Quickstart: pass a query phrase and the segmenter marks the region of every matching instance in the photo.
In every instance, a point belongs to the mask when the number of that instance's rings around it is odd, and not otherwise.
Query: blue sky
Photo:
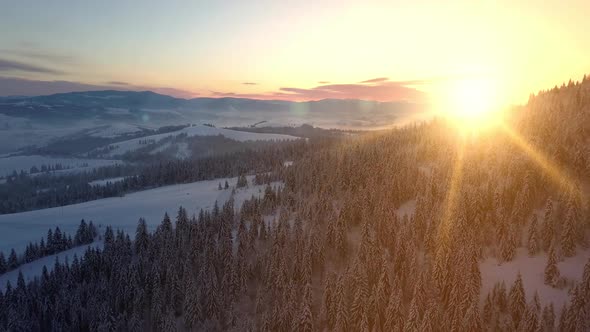
[[[0,77],[26,95],[26,82],[33,81],[37,89],[28,92],[51,91],[53,81],[69,82],[70,89],[95,87],[162,90],[180,96],[247,96],[263,98],[306,99],[334,96],[385,99],[411,98],[440,88],[440,82],[466,76],[485,76],[502,84],[506,101],[521,101],[531,92],[571,78],[579,78],[589,70],[590,46],[584,31],[590,31],[590,24],[584,14],[590,12],[590,1],[558,1],[453,1],[310,1],[286,2],[278,1],[23,1],[5,1],[0,14]],[[363,81],[386,76],[387,81],[358,84]],[[42,81],[46,88],[38,90]]]

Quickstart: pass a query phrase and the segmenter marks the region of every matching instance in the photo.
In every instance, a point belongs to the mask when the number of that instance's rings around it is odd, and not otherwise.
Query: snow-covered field
[[[59,226],[61,230],[73,236],[81,220],[92,221],[97,226],[102,225],[101,231],[107,225],[111,225],[117,229],[121,229],[133,236],[139,217],[145,218],[151,231],[162,221],[165,211],[174,219],[180,205],[186,208],[189,215],[196,214],[201,208],[206,209],[213,207],[215,200],[222,204],[231,196],[231,189],[225,190],[218,190],[218,182],[224,183],[225,179],[218,179],[187,184],[173,185],[134,193],[121,197],[102,199],[78,204],[13,214],[0,215],[0,250],[7,254],[13,247],[18,253],[22,253],[29,242],[38,241],[47,234],[48,229]],[[236,208],[253,195],[263,194],[265,186],[250,186],[236,191],[235,202]],[[233,187],[237,182],[237,178],[229,178],[227,182]],[[252,184],[252,176],[248,180]]]
[[[413,214],[414,214],[416,206],[416,199],[407,201],[400,205],[398,209],[396,209],[397,217],[402,218],[407,215],[409,219]]]
[[[121,123],[115,123],[115,124],[104,126],[99,127],[90,131],[88,134],[94,137],[113,138],[121,135],[139,132],[143,130],[138,126],[133,124]]]
[[[102,249],[104,243],[98,241],[91,244],[80,246],[57,254],[44,257],[23,265],[16,269],[1,275],[0,276],[0,290],[4,291],[9,280],[13,288],[14,286],[15,288],[18,278],[19,271],[22,271],[24,278],[27,283],[37,277],[42,276],[43,266],[47,267],[48,272],[52,271],[57,257],[60,262],[64,262],[66,259],[71,263],[76,254],[80,259],[84,254],[88,247],[94,247]]]
[[[94,159],[66,158],[53,157],[37,155],[32,155],[28,156],[13,156],[0,158],[0,176],[10,175],[15,169],[18,173],[22,170],[28,173],[31,167],[35,166],[40,170],[42,165],[50,165],[61,164],[66,169],[58,172],[62,173],[67,172],[78,172],[92,169],[97,167],[114,165],[122,163],[118,160]]]
[[[115,184],[113,183],[119,182],[125,179],[127,177],[121,177],[111,178],[105,179],[92,181],[88,183],[91,186],[97,185],[100,186],[104,186],[108,183]]]
[[[244,142],[245,141],[292,140],[299,139],[299,137],[279,134],[253,133],[227,129],[211,127],[202,125],[191,126],[180,130],[168,133],[154,135],[142,137],[141,139],[133,139],[112,144],[111,145],[116,147],[116,148],[108,152],[108,156],[114,156],[123,154],[127,152],[136,150],[142,147],[139,140],[145,140],[158,142],[167,137],[185,134],[189,137],[196,136],[214,136],[221,135],[233,140]]]
[[[496,258],[488,258],[479,264],[482,277],[482,288],[481,295],[482,301],[488,293],[493,287],[496,282],[504,281],[508,292],[516,279],[518,272],[521,273],[527,301],[532,300],[535,291],[537,291],[542,304],[547,304],[553,302],[556,312],[560,310],[564,303],[569,301],[568,287],[563,289],[553,288],[544,284],[544,271],[547,261],[547,255],[543,253],[529,258],[526,248],[518,248],[516,258],[510,262],[499,263]],[[579,248],[575,256],[563,259],[557,264],[561,276],[569,280],[579,282],[582,278],[584,267],[590,258],[590,249],[582,250]]]

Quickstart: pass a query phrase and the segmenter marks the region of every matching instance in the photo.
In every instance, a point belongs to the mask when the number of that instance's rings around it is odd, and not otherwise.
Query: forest
[[[101,167],[91,172],[71,175],[46,175],[32,176],[22,173],[10,176],[5,184],[0,184],[0,214],[15,213],[19,212],[72,204],[103,198],[120,196],[131,192],[173,184],[186,183],[223,177],[230,177],[246,174],[264,173],[282,167],[282,161],[296,158],[317,145],[331,144],[327,141],[309,144],[297,142],[275,142],[254,147],[249,145],[230,152],[185,159],[154,158],[151,162]],[[114,177],[126,177],[120,181],[108,183],[104,185],[92,185],[88,183],[94,180]]]
[[[21,273],[18,282],[0,291],[0,330],[15,331],[495,331],[590,331],[590,258],[584,261],[583,275],[577,280],[563,276],[559,263],[588,253],[590,242],[589,183],[590,173],[590,78],[581,80],[532,95],[526,105],[512,109],[505,116],[505,127],[478,135],[463,134],[442,118],[385,131],[291,143],[286,147],[192,161],[173,162],[147,167],[141,174],[115,185],[115,194],[137,188],[233,175],[270,172],[264,195],[235,206],[233,200],[192,215],[180,206],[175,215],[164,214],[158,229],[149,230],[139,212],[136,233],[131,236],[116,229],[116,222],[103,233],[104,248],[89,248],[82,257],[57,262],[28,284]],[[542,293],[528,292],[529,286],[519,270],[513,283],[497,282],[489,291],[483,292],[481,263],[488,258],[507,265],[521,256],[544,260],[543,285],[569,293],[568,302],[558,306]],[[18,211],[50,203],[4,203],[2,211]],[[99,196],[94,188],[87,189],[71,201]],[[270,186],[270,178],[282,180],[283,186]],[[281,167],[286,159],[294,161],[290,167]]]

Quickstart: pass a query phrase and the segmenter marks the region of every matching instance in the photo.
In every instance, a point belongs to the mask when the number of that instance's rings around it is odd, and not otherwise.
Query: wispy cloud
[[[244,82],[241,84],[246,85],[252,85],[250,86],[254,85],[258,85],[258,83],[252,82]]]
[[[21,58],[27,58],[35,60],[39,60],[48,62],[64,64],[71,64],[77,62],[78,60],[75,56],[55,53],[46,50],[30,47],[25,48],[15,49],[1,49],[0,53],[10,56],[15,56]]]
[[[16,71],[20,72],[39,73],[59,75],[65,74],[62,71],[32,64],[16,61],[5,59],[0,59],[0,72],[12,72]]]
[[[318,84],[328,84],[332,82],[329,81],[318,81]]]
[[[327,99],[355,99],[379,101],[412,101],[419,102],[425,99],[425,93],[416,88],[417,85],[427,84],[428,80],[412,81],[390,81],[386,78],[375,78],[360,83],[340,84],[321,84],[312,88],[292,87],[282,87],[277,91],[256,94],[232,92],[212,92],[212,96],[221,97],[292,100],[301,101]]]
[[[129,84],[129,83],[121,81],[108,81],[110,82],[106,82],[105,84],[110,85],[119,85],[128,86]]]
[[[376,78],[363,81],[359,82],[360,83],[377,83],[384,82],[390,80],[386,77],[379,77],[381,78]]]
[[[92,84],[79,82],[60,80],[48,81],[27,79],[12,77],[4,77],[0,76],[0,95],[6,96],[17,95],[22,95],[31,96],[82,91],[114,90],[141,91],[149,90],[154,92],[182,98],[191,98],[197,96],[198,94],[190,91],[167,87],[162,87],[140,86],[128,84]]]

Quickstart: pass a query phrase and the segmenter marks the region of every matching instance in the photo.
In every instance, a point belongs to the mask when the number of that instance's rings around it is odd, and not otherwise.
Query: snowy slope
[[[90,136],[94,137],[113,138],[121,135],[135,133],[143,131],[139,126],[133,124],[121,123],[116,123],[111,125],[99,127],[88,132]]]
[[[151,230],[162,221],[165,211],[174,219],[180,205],[186,208],[189,215],[197,213],[199,209],[211,208],[216,200],[221,204],[227,200],[231,193],[231,189],[221,191],[217,189],[219,182],[224,183],[225,179],[219,179],[192,183],[168,186],[129,194],[123,197],[108,198],[61,207],[4,215],[0,215],[0,250],[7,254],[13,247],[17,252],[22,253],[29,242],[38,241],[47,233],[48,229],[59,226],[61,230],[73,236],[81,220],[92,221],[97,226],[113,225],[115,229],[121,229],[133,236],[139,217],[145,218]],[[235,200],[236,207],[254,194],[264,193],[264,186],[250,186],[250,188],[237,190]],[[235,186],[238,178],[232,178],[228,179],[230,186]]]
[[[106,186],[107,183],[109,183],[113,184],[117,182],[119,182],[125,179],[127,177],[123,176],[121,177],[109,178],[105,179],[92,181],[88,183],[91,186],[96,186],[94,185],[102,186]]]
[[[78,172],[92,169],[97,167],[114,165],[122,163],[118,160],[91,159],[69,158],[52,157],[37,155],[31,155],[29,156],[15,156],[0,158],[0,176],[10,175],[15,170],[18,172],[23,169],[27,174],[32,166],[36,166],[40,170],[42,165],[51,165],[60,164],[65,168],[70,168],[58,172],[63,173]],[[83,165],[88,164],[88,167]]]
[[[482,277],[482,288],[481,295],[482,301],[492,288],[496,282],[504,281],[508,291],[516,279],[518,272],[521,273],[527,301],[532,300],[535,291],[537,291],[542,304],[548,304],[552,301],[556,310],[558,310],[569,300],[568,288],[560,289],[551,287],[544,284],[544,271],[547,261],[547,255],[544,253],[529,257],[526,248],[518,248],[516,257],[510,262],[499,263],[496,258],[488,258],[479,264]],[[590,249],[578,250],[575,256],[564,259],[557,264],[561,276],[571,281],[579,282],[582,278],[584,267],[590,257]]]
[[[290,140],[299,139],[298,137],[278,134],[268,134],[252,133],[227,129],[221,128],[217,128],[201,125],[184,128],[180,130],[168,133],[154,135],[142,137],[141,139],[133,139],[112,144],[116,148],[108,152],[109,157],[123,154],[129,151],[133,151],[138,149],[143,146],[138,142],[141,140],[153,141],[157,142],[167,137],[185,134],[189,137],[196,136],[214,136],[221,135],[233,140],[244,142],[244,141],[273,140]]]
[[[16,269],[1,275],[0,276],[0,290],[4,291],[9,280],[13,288],[15,287],[17,282],[19,271],[22,271],[24,278],[27,283],[37,277],[42,276],[43,266],[47,267],[48,272],[52,271],[57,257],[60,262],[64,262],[66,259],[71,263],[75,255],[79,258],[83,256],[88,247],[96,247],[102,249],[103,243],[101,242],[95,242],[90,244],[77,247],[71,249],[54,255],[47,256],[23,265]]]

